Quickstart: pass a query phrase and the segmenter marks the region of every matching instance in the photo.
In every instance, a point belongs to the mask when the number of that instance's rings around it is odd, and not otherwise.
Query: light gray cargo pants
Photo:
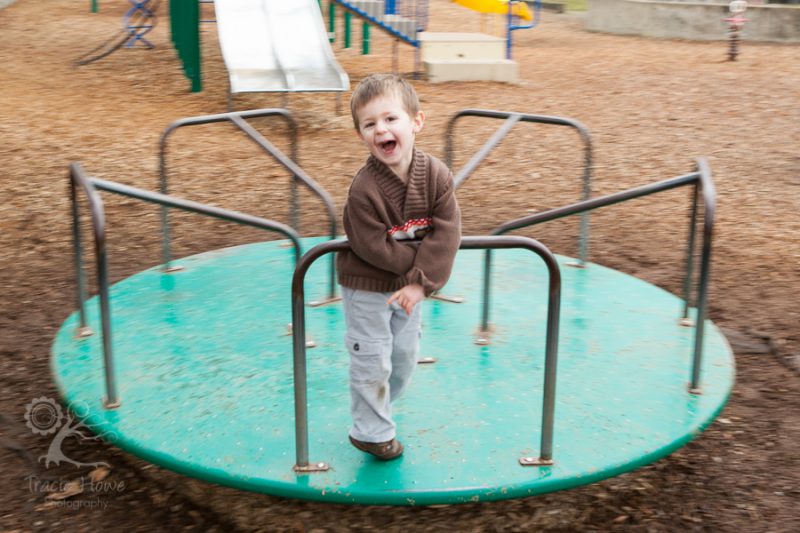
[[[349,435],[358,440],[368,442],[385,442],[395,437],[396,433],[391,404],[405,389],[416,366],[421,332],[421,303],[415,306],[410,316],[395,302],[390,305],[385,304],[393,292],[383,293],[359,290],[342,287],[343,302],[347,329],[345,341],[350,357],[349,375],[350,379],[352,427]]]

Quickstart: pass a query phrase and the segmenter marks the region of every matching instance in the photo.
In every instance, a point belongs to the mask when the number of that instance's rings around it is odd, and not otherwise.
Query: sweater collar
[[[377,182],[388,200],[395,205],[404,217],[414,213],[407,212],[420,205],[420,200],[424,203],[427,190],[426,183],[426,174],[425,153],[415,148],[414,149],[408,175],[408,181],[405,182],[387,166],[373,156],[369,156],[367,163],[374,174]]]

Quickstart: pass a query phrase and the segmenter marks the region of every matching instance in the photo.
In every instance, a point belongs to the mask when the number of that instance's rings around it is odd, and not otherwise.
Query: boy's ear
[[[360,131],[360,129],[356,129],[358,130],[355,130],[356,136],[360,139],[358,140],[364,141],[364,138]]]
[[[413,130],[415,134],[420,132],[423,129],[425,117],[424,113],[421,109],[413,120]]]

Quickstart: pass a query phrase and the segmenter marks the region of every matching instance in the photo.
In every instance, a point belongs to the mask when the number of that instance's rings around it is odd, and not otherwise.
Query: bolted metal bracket
[[[339,301],[342,299],[341,296],[335,296],[333,297],[329,297],[319,300],[312,301],[307,304],[308,307],[319,307],[331,304]]]
[[[104,409],[111,410],[119,408],[121,405],[121,401],[122,400],[118,399],[114,402],[109,402],[108,398],[104,397],[103,400],[103,405]]]
[[[703,392],[702,388],[692,388],[690,383],[687,390],[690,394],[695,395],[701,395],[704,393]]]
[[[437,359],[432,357],[422,357],[416,362],[419,364],[432,364],[437,362]]]
[[[686,317],[685,318],[681,318],[679,321],[679,325],[686,327],[691,327],[695,326],[695,322],[692,318]]]
[[[566,266],[574,268],[583,269],[587,268],[585,263],[571,261],[564,264]]]
[[[480,329],[476,332],[476,337],[474,343],[481,346],[490,345],[491,343],[491,337],[494,329],[490,326],[490,328],[486,330]]]
[[[298,465],[293,466],[293,471],[299,474],[306,474],[320,472],[325,472],[331,469],[331,466],[324,462],[317,462],[302,466]]]
[[[519,460],[519,464],[522,466],[552,466],[555,462],[551,459],[545,459],[533,457],[527,456],[529,457],[521,457]]]
[[[92,335],[93,335],[93,331],[87,326],[83,326],[85,327],[80,327],[76,329],[75,336],[75,338],[79,339],[88,337]]]
[[[167,273],[172,273],[181,271],[185,270],[185,267],[181,265],[171,265],[171,266],[164,268],[162,268],[162,272]]]
[[[293,334],[293,327],[292,323],[288,323],[286,327],[285,333],[284,336],[292,336]],[[316,342],[312,339],[307,339],[305,344],[306,348],[313,348],[317,346]]]
[[[430,299],[437,300],[449,303],[459,304],[464,302],[464,297],[460,296],[451,296],[443,295],[438,293],[434,293],[429,296]]]

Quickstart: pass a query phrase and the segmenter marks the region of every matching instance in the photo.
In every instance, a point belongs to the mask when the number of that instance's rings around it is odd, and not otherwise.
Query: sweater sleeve
[[[426,296],[443,287],[449,278],[451,273],[456,254],[460,246],[461,234],[461,219],[460,210],[456,198],[452,175],[448,169],[444,175],[437,184],[437,197],[435,201],[432,216],[432,232],[424,237],[417,251],[412,268],[405,274],[408,284],[417,283],[422,285]]]
[[[343,214],[344,228],[353,252],[364,261],[377,268],[399,275],[403,275],[413,267],[416,253],[415,249],[399,242],[389,235],[386,228],[367,201],[351,196],[345,205]]]

